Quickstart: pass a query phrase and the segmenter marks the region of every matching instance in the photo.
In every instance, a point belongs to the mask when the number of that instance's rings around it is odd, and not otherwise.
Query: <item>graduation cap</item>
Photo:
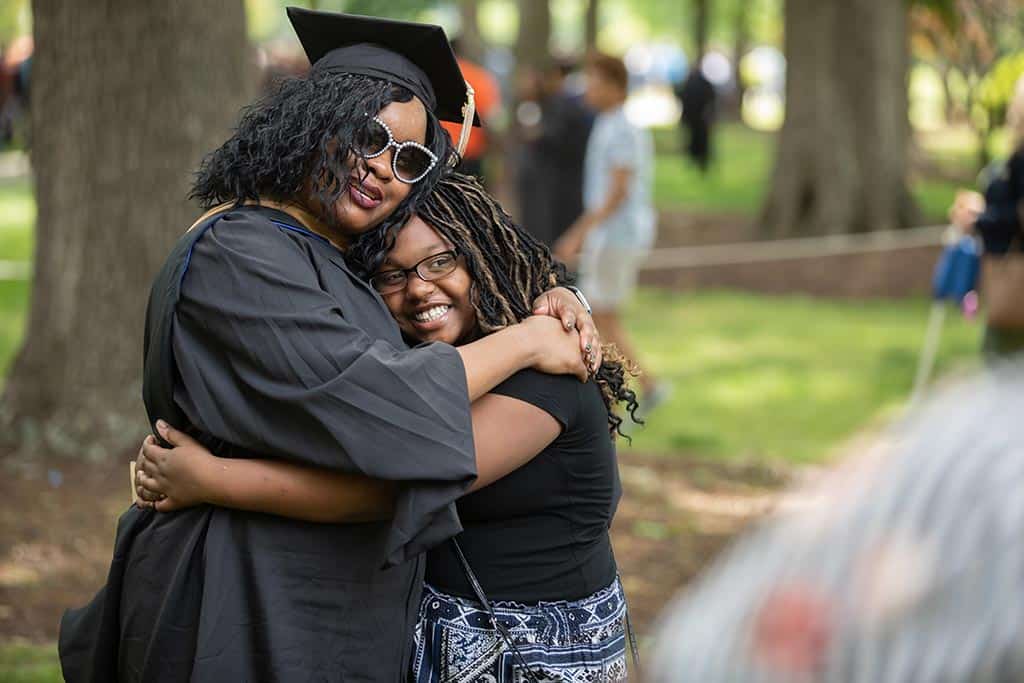
[[[469,137],[470,127],[467,122],[480,126],[476,115],[473,88],[465,81],[445,33],[440,26],[364,16],[287,7],[287,14],[314,70],[371,76],[405,87],[417,97],[441,120],[463,124],[458,145],[460,155]]]

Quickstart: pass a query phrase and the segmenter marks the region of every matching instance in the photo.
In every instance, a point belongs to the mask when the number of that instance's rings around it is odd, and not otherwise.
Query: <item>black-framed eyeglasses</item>
[[[370,285],[381,294],[389,294],[404,290],[407,285],[409,275],[415,273],[422,281],[430,282],[442,279],[454,272],[458,264],[458,250],[447,250],[442,252],[426,257],[410,268],[389,270],[380,272],[370,278]]]
[[[396,178],[405,184],[413,184],[423,179],[437,164],[437,156],[425,146],[414,141],[397,142],[386,122],[375,116],[368,119],[362,128],[356,133],[353,145],[354,151],[365,159],[375,158],[383,154],[392,147],[395,149],[392,159],[392,169]]]

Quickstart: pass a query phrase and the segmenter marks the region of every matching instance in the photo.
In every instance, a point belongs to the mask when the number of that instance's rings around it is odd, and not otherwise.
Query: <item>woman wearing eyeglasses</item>
[[[626,678],[624,603],[608,532],[620,492],[613,440],[622,420],[613,408],[619,402],[631,413],[637,406],[622,359],[606,356],[594,381],[582,384],[571,377],[521,370],[473,404],[473,431],[479,458],[498,452],[523,465],[497,482],[484,470],[457,507],[465,530],[457,537],[459,546],[441,544],[427,554],[426,587],[420,609],[412,677],[416,682],[493,680],[616,681]],[[370,283],[380,293],[406,338],[413,342],[470,343],[530,318],[530,302],[552,283],[565,281],[565,270],[542,245],[516,226],[473,178],[455,175],[444,178],[399,233]],[[233,506],[314,521],[351,521],[351,485],[319,470],[263,460],[222,460],[175,430],[164,430],[165,438],[181,447],[169,450],[147,441],[138,460],[138,478],[150,498],[164,496],[157,509],[172,510],[201,503]],[[496,630],[459,557],[463,551],[506,634]],[[388,514],[388,498],[361,507]]]
[[[207,505],[168,515],[133,507],[121,517],[107,585],[87,607],[65,614],[58,645],[66,681],[398,681],[406,675],[424,568],[422,552],[460,530],[454,502],[481,472],[497,476],[515,465],[491,460],[474,449],[470,402],[529,365],[551,372],[588,376],[580,347],[597,344],[590,326],[580,340],[553,317],[533,319],[458,349],[442,343],[409,350],[380,296],[350,270],[343,255],[357,237],[383,230],[388,220],[404,221],[412,205],[430,191],[452,156],[451,143],[437,119],[460,121],[466,90],[442,31],[437,27],[298,10],[288,11],[313,66],[308,77],[285,82],[275,94],[247,109],[230,139],[203,161],[192,194],[211,211],[179,240],[152,287],[147,317],[143,395],[151,421],[169,420],[221,456],[252,455],[319,466],[342,478],[394,493],[393,513],[387,521],[319,525]],[[561,290],[544,298],[549,312],[588,321],[572,292]]]

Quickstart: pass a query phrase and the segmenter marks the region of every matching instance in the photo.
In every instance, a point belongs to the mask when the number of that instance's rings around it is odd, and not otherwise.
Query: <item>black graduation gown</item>
[[[551,247],[583,212],[583,167],[587,143],[594,119],[593,115],[579,99],[564,93],[556,93],[541,101],[541,129],[539,137],[521,145],[521,167],[519,179],[520,222],[536,239]]]
[[[714,86],[703,74],[700,69],[695,67],[676,91],[681,102],[682,110],[681,123],[689,129],[689,140],[686,151],[700,167],[706,169],[711,159],[711,130],[714,118],[715,92]]]
[[[475,459],[464,368],[455,349],[441,343],[406,349],[397,327],[378,295],[349,271],[337,249],[278,210],[246,206],[207,220],[181,238],[153,285],[147,316],[144,395],[150,418],[179,422],[218,453],[280,458],[402,482],[392,522],[342,525],[314,524],[208,506],[163,515],[131,507],[120,519],[108,583],[87,607],[69,611],[62,620],[59,647],[64,675],[68,683],[126,681],[395,681],[404,679],[422,583],[424,550],[461,530],[453,502],[475,477]]]

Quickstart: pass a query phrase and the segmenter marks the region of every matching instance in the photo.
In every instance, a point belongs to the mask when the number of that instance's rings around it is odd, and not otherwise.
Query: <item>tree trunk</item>
[[[707,50],[709,18],[710,0],[694,0],[694,6],[695,14],[693,27],[694,31],[695,56],[694,65],[699,67],[701,61]]]
[[[516,60],[516,76],[517,80],[530,69],[543,69],[547,64],[550,54],[551,17],[550,13],[549,0],[518,0],[519,20],[518,32],[514,52]],[[510,108],[513,114],[512,122],[503,141],[503,176],[507,179],[510,196],[514,197],[518,194],[514,190],[519,167],[518,153],[521,148],[523,132],[517,116],[520,101],[515,94]],[[514,216],[519,210],[515,201],[510,201]]]
[[[31,98],[33,141],[32,158],[38,211],[33,293],[25,340],[10,373],[0,407],[3,433],[11,446],[27,453],[39,448],[66,455],[121,454],[148,426],[141,398],[141,356],[144,310],[151,280],[175,239],[199,213],[186,197],[191,174],[204,153],[223,141],[250,88],[243,0],[142,3],[126,0],[94,3],[88,11],[64,0],[33,0],[33,20],[35,44]]]
[[[944,100],[943,113],[943,123],[947,126],[952,125],[956,120],[957,115],[956,104],[950,82],[952,68],[949,63],[943,60],[936,69],[939,71]]]
[[[543,67],[549,56],[549,50],[551,30],[551,20],[549,0],[519,0],[519,25],[515,51],[518,69],[525,67]]]
[[[587,53],[594,51],[597,47],[597,41],[599,10],[600,0],[587,0],[585,9],[584,20],[584,48]]]
[[[762,213],[763,233],[773,237],[886,230],[911,225],[918,216],[906,182],[907,150],[910,130],[907,112],[908,43],[905,5],[887,0],[787,0],[785,12],[785,50],[787,58],[786,119],[778,138],[773,182]]]
[[[735,14],[733,18],[733,29],[734,33],[732,66],[735,89],[733,95],[733,103],[732,112],[738,121],[742,119],[742,107],[746,89],[742,75],[741,62],[749,47],[750,36],[748,15],[750,10],[748,0],[737,0]]]
[[[459,0],[459,7],[461,23],[459,38],[461,45],[462,55],[477,63],[482,63],[484,56],[484,43],[479,29],[478,16],[478,0]]]

